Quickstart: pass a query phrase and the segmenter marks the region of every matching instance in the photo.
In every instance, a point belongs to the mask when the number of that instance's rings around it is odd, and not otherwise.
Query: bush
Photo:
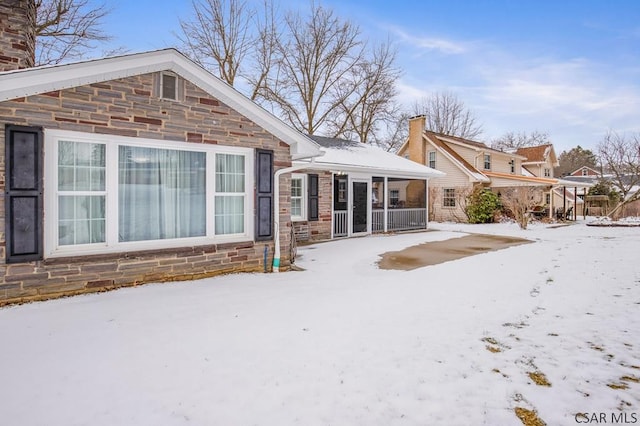
[[[493,222],[497,212],[501,209],[501,203],[498,195],[485,188],[476,188],[467,199],[466,213],[468,217],[469,223],[489,223]]]

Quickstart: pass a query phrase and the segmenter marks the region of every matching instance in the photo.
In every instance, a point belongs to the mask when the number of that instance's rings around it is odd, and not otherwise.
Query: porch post
[[[583,187],[583,220],[586,220],[586,197],[587,193],[586,191],[586,187]]]
[[[425,196],[425,215],[426,213],[425,220],[425,229],[428,229],[428,225],[429,219],[428,220],[429,212],[429,179],[426,179],[425,182],[426,191]]]
[[[383,232],[386,233],[388,229],[388,177],[384,175],[383,186]]]
[[[574,201],[573,220],[576,221],[577,221],[578,214],[577,213],[577,187],[574,187]]]

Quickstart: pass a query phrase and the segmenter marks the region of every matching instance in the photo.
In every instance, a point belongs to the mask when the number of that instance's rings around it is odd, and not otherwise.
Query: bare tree
[[[398,116],[399,108],[395,102],[396,91],[395,83],[401,72],[394,67],[396,53],[389,43],[379,45],[370,50],[360,36],[360,30],[353,22],[341,20],[332,10],[312,4],[309,15],[304,17],[299,13],[289,13],[282,18],[270,0],[264,0],[262,9],[252,8],[243,0],[193,0],[194,18],[189,21],[181,21],[182,33],[179,37],[188,53],[197,63],[218,75],[230,85],[239,86],[253,100],[260,103],[301,132],[375,142],[384,139],[388,122]]]
[[[251,100],[257,100],[260,93],[265,91],[269,74],[274,65],[278,42],[282,36],[279,29],[279,20],[277,11],[271,0],[264,0],[262,13],[256,13],[255,24],[257,31],[257,37],[253,42],[253,60],[252,64],[247,71],[242,73],[243,76],[250,86],[250,92],[249,96]]]
[[[362,60],[364,45],[360,38],[360,29],[350,21],[342,21],[331,10],[312,4],[311,14],[305,19],[297,13],[290,13],[285,18],[285,29],[289,35],[286,40],[280,40],[277,46],[277,57],[275,65],[260,96],[291,125],[300,131],[313,134],[319,131],[352,93],[353,87],[349,91],[350,83],[347,77]]]
[[[196,63],[209,70],[215,70],[217,75],[229,85],[233,85],[241,64],[253,46],[254,39],[249,31],[255,12],[247,7],[245,2],[241,0],[193,0],[192,5],[195,16],[191,21],[179,20],[183,35],[179,37],[187,53]]]
[[[371,141],[374,144],[390,152],[397,152],[401,146],[405,143],[408,137],[408,122],[410,114],[396,106],[385,113],[385,118],[380,124]]]
[[[597,147],[598,155],[601,163],[607,173],[612,175],[611,179],[613,184],[621,194],[621,202],[608,215],[613,216],[625,205],[640,198],[640,190],[637,189],[640,184],[640,133],[630,134],[619,134],[613,131],[609,131]]]
[[[414,115],[425,115],[426,119],[426,129],[438,133],[470,139],[473,139],[482,134],[482,127],[477,121],[475,117],[472,113],[456,95],[450,92],[436,92],[430,96],[415,102],[413,106]]]
[[[344,137],[351,140],[355,139],[364,143],[381,141],[387,135],[380,134],[381,128],[391,120],[397,119],[400,108],[394,101],[397,94],[395,82],[400,77],[400,71],[394,67],[396,52],[389,43],[376,46],[369,56],[363,58],[353,69],[352,73],[345,76],[345,81],[339,85],[340,89],[346,92],[344,96],[338,96],[344,100],[333,116],[329,130],[335,137]]]
[[[538,146],[548,144],[550,143],[549,135],[548,132],[542,132],[535,130],[530,133],[524,132],[515,132],[511,131],[492,141],[491,146],[493,149],[505,151],[517,150],[518,148]]]
[[[112,39],[101,28],[102,22],[110,11],[104,4],[94,6],[90,0],[36,0],[36,65],[47,65],[56,64],[66,61],[81,58],[88,52],[96,48],[97,44]]]
[[[537,190],[532,187],[526,186],[507,188],[501,191],[501,202],[504,208],[508,210],[513,216],[521,229],[526,229],[529,222],[529,212],[536,203],[535,191]]]

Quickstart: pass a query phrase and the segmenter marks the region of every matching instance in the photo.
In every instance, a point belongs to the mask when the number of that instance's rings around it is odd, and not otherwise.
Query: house
[[[557,159],[552,145],[548,144],[536,147],[524,148],[512,153],[493,149],[483,143],[448,135],[440,134],[425,130],[426,119],[423,115],[409,119],[409,137],[397,154],[446,173],[446,178],[435,180],[431,187],[430,200],[432,218],[437,221],[466,221],[465,207],[467,198],[476,187],[488,188],[499,194],[510,188],[523,186],[536,188],[534,202],[547,210],[550,218],[556,210],[568,211],[573,205],[579,206],[570,210],[579,214],[581,202],[578,198],[577,189],[571,199],[567,191],[561,192],[568,187],[577,187],[584,188],[591,185],[574,182],[567,182],[554,178],[553,169],[557,164]]]
[[[569,176],[574,177],[579,177],[593,179],[597,179],[601,177],[601,173],[594,169],[587,166],[583,166],[578,169],[570,173]]]
[[[293,167],[299,169],[291,175],[291,216],[297,241],[313,241],[370,234],[380,232],[426,229],[428,224],[427,193],[430,179],[444,177],[443,173],[400,157],[372,145],[340,139],[317,136],[310,137],[322,147],[323,155],[310,160],[304,159],[293,161]],[[415,193],[412,204],[407,202],[407,188]],[[401,195],[398,188],[403,188]]]
[[[534,176],[538,177],[553,178],[554,176],[554,168],[560,166],[552,144],[544,144],[544,145],[529,147],[521,147],[516,150],[516,154],[517,154],[525,158],[522,163],[522,167]]]
[[[283,173],[296,161],[322,155],[318,144],[296,131],[176,51],[170,49],[33,69],[35,8],[33,0],[22,0],[0,6],[0,15],[7,16],[0,29],[0,156],[0,171],[3,201],[0,216],[0,304],[94,291],[145,282],[189,279],[234,271],[266,271],[280,243],[284,248],[280,266],[287,268],[290,227],[288,186],[283,192],[275,175]],[[284,224],[276,231],[274,223]]]

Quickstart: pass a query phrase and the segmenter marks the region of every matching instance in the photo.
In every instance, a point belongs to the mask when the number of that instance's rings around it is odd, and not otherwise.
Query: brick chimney
[[[409,119],[409,140],[408,147],[409,159],[421,164],[425,164],[425,146],[423,142],[422,136],[424,132],[426,124],[426,118],[423,114]]]
[[[35,60],[35,35],[36,9],[34,0],[4,0],[0,2],[0,71],[5,71],[33,67]]]

